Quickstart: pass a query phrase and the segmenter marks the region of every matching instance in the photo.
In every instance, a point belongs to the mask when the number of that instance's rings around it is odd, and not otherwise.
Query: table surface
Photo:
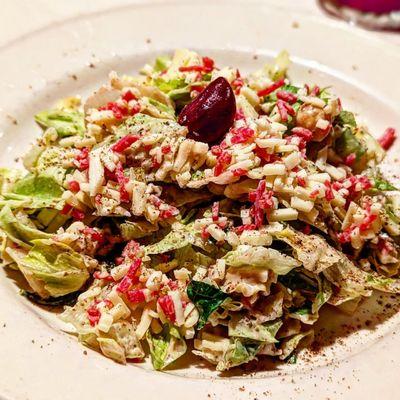
[[[2,11],[0,14],[0,47],[19,38],[44,27],[50,24],[55,24],[65,19],[84,14],[92,13],[130,4],[150,2],[145,0],[66,0],[37,0],[33,1],[19,0],[2,0]],[[311,13],[322,18],[331,18],[325,14],[318,5],[316,0],[263,0],[268,3],[291,8],[295,12],[300,12]],[[374,32],[373,34],[384,39],[400,45],[400,34],[396,33],[390,33]],[[169,0],[158,0],[161,2],[166,2]]]

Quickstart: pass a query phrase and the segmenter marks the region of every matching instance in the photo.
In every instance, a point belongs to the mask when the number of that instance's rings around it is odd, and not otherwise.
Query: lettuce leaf
[[[208,284],[204,282],[196,281],[192,280],[189,284],[187,288],[187,294],[190,300],[194,303],[197,308],[199,312],[199,321],[197,325],[197,329],[199,330],[203,328],[207,322],[209,317],[214,311],[218,309],[221,304],[230,296],[223,292],[214,286]]]
[[[37,239],[31,241],[33,247],[26,256],[18,264],[19,269],[23,274],[34,291],[38,293],[43,298],[63,296],[81,289],[89,277],[89,273],[83,257],[68,246],[62,243],[49,239]]]
[[[17,180],[21,178],[23,171],[17,169],[1,168],[0,169],[0,194],[8,193],[8,192],[12,191],[12,188]]]
[[[130,221],[126,221],[119,226],[123,239],[127,241],[144,237],[148,236],[157,231],[158,227],[152,224],[147,221],[138,221],[134,222]]]
[[[185,340],[181,336],[177,328],[171,325],[165,324],[161,333],[157,335],[153,335],[148,331],[146,338],[149,345],[152,363],[155,370],[162,370],[186,353],[187,347]]]
[[[351,112],[343,110],[339,114],[336,118],[335,121],[335,123],[340,124],[338,125],[343,126],[347,125],[356,129],[357,125],[354,114]]]
[[[223,257],[225,260],[227,266],[239,268],[246,267],[269,269],[279,275],[285,275],[294,268],[301,265],[298,261],[291,257],[281,253],[275,249],[259,246],[239,245],[236,249],[229,252]]]
[[[37,239],[50,239],[52,235],[41,231],[37,229],[27,225],[22,222],[21,218],[18,219],[11,210],[7,204],[0,212],[0,227],[11,241],[20,246],[28,249],[32,246],[32,242]]]
[[[256,341],[267,343],[277,343],[278,341],[275,337],[278,331],[283,323],[279,320],[266,323],[262,324],[245,316],[240,314],[235,314],[237,315],[233,315],[228,325],[228,335],[231,337],[239,337]]]
[[[308,331],[304,332],[295,335],[287,339],[282,343],[281,347],[282,353],[279,357],[282,360],[287,359],[300,345],[302,341],[307,339],[311,341],[314,335],[313,329]]]
[[[156,58],[155,62],[154,67],[153,66],[155,72],[160,72],[164,71],[168,68],[171,63],[171,57],[167,56],[160,56]]]
[[[247,342],[241,339],[234,339],[231,345],[228,350],[224,355],[222,360],[218,363],[216,367],[217,371],[225,371],[231,368],[238,366],[242,364],[247,363],[255,358],[262,345],[258,342]]]
[[[173,230],[164,237],[163,239],[156,243],[146,246],[145,249],[146,254],[150,255],[155,254],[160,254],[175,250],[182,248],[186,246],[192,242],[191,235],[187,231],[178,229],[180,230]]]
[[[46,129],[51,127],[55,129],[57,133],[60,138],[77,135],[83,135],[85,130],[84,121],[84,116],[81,112],[72,110],[62,109],[55,109],[43,111],[35,115],[35,120],[41,127]]]

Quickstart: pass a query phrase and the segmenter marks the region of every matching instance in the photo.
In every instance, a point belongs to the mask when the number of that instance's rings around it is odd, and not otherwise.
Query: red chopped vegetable
[[[77,209],[73,209],[71,212],[71,216],[76,220],[81,221],[85,218],[85,213]]]
[[[246,175],[248,171],[242,168],[237,168],[232,171],[232,172],[234,176],[238,177]]]
[[[233,135],[231,139],[231,143],[234,144],[244,143],[247,142],[253,138],[255,133],[253,129],[246,127],[242,127],[240,128],[234,128],[230,131]]]
[[[69,189],[73,192],[76,193],[80,191],[80,185],[78,181],[73,180],[68,183],[68,185]]]
[[[214,202],[212,208],[212,220],[215,222],[217,222],[219,218],[219,202]]]
[[[129,90],[122,96],[122,99],[128,102],[132,100],[136,100],[137,99],[135,95]]]
[[[313,136],[313,135],[312,131],[306,128],[300,127],[296,127],[292,129],[292,134],[299,137],[304,139],[307,142],[311,140]]]
[[[268,95],[273,92],[277,89],[283,86],[284,86],[285,82],[283,78],[275,82],[266,88],[261,90],[257,93],[259,97],[263,97]]]
[[[138,140],[140,139],[140,137],[136,135],[129,134],[118,140],[111,148],[114,152],[118,153],[122,153],[134,143]]]
[[[379,143],[384,150],[388,150],[392,145],[394,141],[396,138],[396,132],[394,128],[390,127],[388,128],[387,128],[383,134],[378,140]]]
[[[276,96],[277,94],[277,98],[291,104],[295,103],[297,100],[297,96],[294,94],[290,92],[286,91],[277,91]]]
[[[113,112],[114,117],[119,120],[127,116],[128,114],[128,109],[126,106],[122,106],[115,102],[109,102],[107,105],[99,108],[100,111],[108,110]]]
[[[214,168],[214,175],[217,176],[221,175],[229,165],[231,163],[232,157],[230,153],[226,151],[223,151],[217,160],[217,163]]]
[[[354,153],[349,154],[347,157],[346,157],[344,161],[345,165],[350,166],[352,166],[354,163],[356,159],[356,154]]]
[[[101,313],[100,311],[95,304],[94,304],[87,309],[87,314],[90,325],[93,326],[97,325],[101,317]]]
[[[158,299],[158,303],[160,307],[168,320],[169,319],[173,324],[175,322],[176,318],[174,304],[172,299],[171,296],[168,295],[161,297]]]
[[[80,153],[77,154],[75,158],[75,164],[81,171],[89,168],[89,149],[87,148],[82,148],[80,152]]]
[[[145,302],[146,299],[144,293],[142,289],[135,289],[127,292],[126,295],[128,299],[131,303],[140,303]]]

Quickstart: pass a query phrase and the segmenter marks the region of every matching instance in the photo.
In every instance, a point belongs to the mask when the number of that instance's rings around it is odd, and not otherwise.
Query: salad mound
[[[79,98],[65,98],[52,109],[41,112],[34,117],[44,132],[23,159],[26,170],[0,169],[0,236],[2,265],[19,270],[32,290],[23,293],[32,301],[50,306],[65,306],[60,318],[71,326],[82,343],[121,363],[144,360],[149,352],[154,369],[163,370],[189,351],[215,365],[220,372],[266,356],[287,360],[313,339],[313,327],[326,303],[350,313],[375,290],[400,294],[400,202],[399,191],[383,177],[378,165],[395,139],[395,130],[389,127],[377,141],[328,88],[294,84],[288,79],[289,56],[283,51],[274,62],[244,78],[236,68],[217,68],[213,60],[188,50],[177,50],[172,57],[162,56],[143,68],[140,76],[110,74],[109,82],[90,96],[82,105]]]

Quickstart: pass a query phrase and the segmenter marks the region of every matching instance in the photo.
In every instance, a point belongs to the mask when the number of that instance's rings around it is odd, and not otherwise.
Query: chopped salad
[[[31,289],[22,293],[38,304],[65,307],[60,318],[72,326],[80,342],[121,363],[143,361],[149,354],[155,370],[162,370],[190,351],[222,371],[268,356],[285,361],[313,339],[313,327],[326,303],[350,313],[375,290],[400,294],[400,199],[398,189],[383,177],[378,167],[395,138],[395,130],[389,127],[377,141],[329,88],[291,82],[287,75],[289,56],[283,51],[273,63],[245,77],[236,68],[216,66],[214,60],[188,50],[177,50],[172,57],[162,56],[144,66],[139,76],[110,74],[109,81],[83,102],[74,97],[61,100],[55,107],[34,116],[43,133],[23,159],[24,169],[0,169],[0,248],[3,265],[21,272]]]

